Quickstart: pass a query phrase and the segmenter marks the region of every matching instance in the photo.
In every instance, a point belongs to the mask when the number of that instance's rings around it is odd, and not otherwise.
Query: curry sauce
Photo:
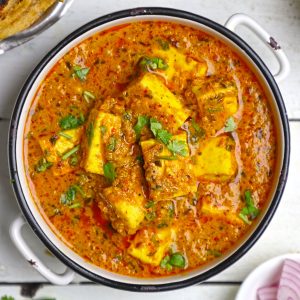
[[[35,201],[44,217],[55,232],[71,249],[88,261],[104,269],[129,276],[154,277],[170,275],[197,268],[221,256],[235,245],[251,227],[269,197],[276,154],[276,138],[274,125],[266,97],[254,74],[234,51],[219,40],[201,31],[174,23],[160,22],[136,22],[117,27],[94,35],[73,48],[55,65],[41,84],[32,102],[24,135],[24,160],[29,184]]]

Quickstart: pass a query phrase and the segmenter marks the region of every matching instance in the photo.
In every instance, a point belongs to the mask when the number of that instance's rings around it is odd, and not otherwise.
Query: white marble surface
[[[274,36],[285,50],[291,62],[292,70],[290,75],[285,82],[281,83],[280,87],[291,119],[300,119],[300,104],[298,88],[300,84],[300,57],[299,53],[300,45],[300,0],[257,0],[245,1],[233,0],[229,1],[217,0],[143,0],[121,1],[75,0],[73,6],[63,19],[31,42],[19,47],[0,57],[0,142],[0,199],[0,285],[0,297],[5,294],[10,294],[19,299],[20,288],[16,283],[31,282],[40,282],[45,280],[24,261],[12,244],[8,236],[8,227],[19,211],[10,186],[10,180],[8,175],[6,141],[10,116],[18,93],[24,81],[30,72],[43,56],[56,44],[68,34],[81,25],[97,17],[117,10],[141,6],[163,6],[177,8],[193,12],[204,16],[223,24],[231,14],[238,12],[246,13],[253,17]],[[290,174],[283,198],[275,217],[262,237],[251,250],[240,260],[231,267],[217,276],[211,279],[216,285],[207,284],[186,289],[184,291],[148,296],[142,296],[148,299],[161,299],[167,295],[171,295],[175,299],[222,299],[226,300],[233,299],[238,287],[237,285],[221,284],[223,282],[241,282],[253,268],[270,257],[289,252],[300,252],[300,239],[298,231],[300,220],[296,212],[300,212],[300,194],[298,173],[300,169],[300,122],[290,122],[292,138],[292,149]],[[139,300],[140,296],[125,292],[115,291],[104,287],[92,285],[85,286],[73,285],[67,288],[58,288],[47,285],[38,292],[38,296],[54,296],[58,299],[97,299],[98,294],[104,299],[116,299],[121,295],[124,299],[135,298]],[[277,65],[275,60],[254,36],[242,27],[238,31],[261,55],[272,71],[276,70]],[[29,229],[26,232],[27,239],[49,266],[57,270],[62,270],[63,266],[53,257],[46,254],[44,247]],[[75,282],[84,281],[79,275]],[[16,284],[7,286],[3,283]]]

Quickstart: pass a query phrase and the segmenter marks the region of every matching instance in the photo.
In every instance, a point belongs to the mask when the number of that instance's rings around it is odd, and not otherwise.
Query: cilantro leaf
[[[82,81],[86,80],[87,74],[89,73],[90,69],[86,67],[84,68],[79,67],[81,66],[74,66],[73,70],[74,70],[73,74]]]
[[[169,261],[170,265],[175,266],[173,267],[184,268],[186,263],[185,261],[185,258],[181,253],[177,252],[173,254],[172,254]]]
[[[196,134],[200,137],[204,137],[205,136],[205,132],[204,129],[199,126],[193,118],[191,120],[191,124],[193,128],[194,129]]]
[[[187,157],[189,153],[188,152],[187,145],[184,141],[178,140],[174,139],[176,140],[172,140],[168,143],[167,147],[173,154],[177,154],[181,156]]]
[[[140,61],[140,66],[145,70],[147,70],[149,68],[151,70],[155,70],[159,69],[161,70],[165,70],[168,68],[168,64],[162,59],[158,57],[143,57]]]
[[[63,154],[64,155],[60,158],[63,160],[65,160],[74,154],[80,149],[80,145],[78,145],[76,146],[70,150]]]
[[[234,117],[229,117],[226,122],[225,124],[224,131],[226,132],[230,132],[234,131],[237,127],[233,118]]]
[[[157,41],[161,48],[166,51],[167,49],[168,51],[170,47],[168,42],[162,39],[157,39]]]
[[[152,208],[155,204],[156,203],[152,200],[148,201],[145,205],[145,208]]]
[[[150,121],[150,129],[155,137],[160,140],[165,144],[167,145],[170,140],[172,136],[172,134],[167,131],[168,130],[163,129],[162,124],[154,118],[151,118]]]
[[[72,129],[76,128],[80,126],[84,123],[85,119],[83,115],[81,115],[78,117],[72,115],[68,115],[64,117],[59,121],[59,126],[64,130]]]
[[[160,266],[161,268],[171,270],[172,268],[173,267],[169,264],[170,256],[168,255],[164,257],[161,261]]]
[[[149,117],[147,116],[145,116],[141,115],[143,116],[138,116],[138,119],[136,124],[133,129],[134,129],[137,139],[139,139],[141,134],[141,132],[145,125],[146,126],[149,122]]]
[[[60,200],[61,204],[66,205],[72,205],[74,200],[75,200],[76,196],[76,192],[77,192],[76,188],[74,186],[70,186],[68,190],[65,193],[61,194]]]
[[[36,172],[41,173],[45,171],[53,165],[53,163],[47,161],[44,157],[40,159],[35,167]]]
[[[158,131],[161,130],[162,130],[162,125],[159,121],[154,118],[150,118],[150,129],[155,137],[157,137]]]
[[[88,145],[90,146],[94,136],[94,123],[92,122],[90,123],[89,124],[86,129],[86,135],[88,139]],[[101,133],[102,131],[100,127]]]
[[[159,130],[157,134],[157,138],[163,142],[164,144],[168,144],[172,136],[173,135],[166,130],[162,129],[163,130]]]
[[[112,162],[108,162],[104,164],[103,169],[105,178],[109,180],[108,181],[112,183],[115,180],[116,176],[115,167]]]
[[[104,135],[107,131],[107,127],[105,125],[101,125],[100,128],[101,134]]]
[[[239,215],[240,218],[247,224],[251,224],[252,219],[253,220],[259,215],[260,211],[255,205],[253,200],[252,197],[251,192],[252,191],[246,190],[244,194],[244,197],[246,205],[241,211]]]
[[[110,136],[109,142],[107,146],[107,150],[111,152],[114,152],[116,149],[117,141],[115,137],[113,135],[111,138]]]

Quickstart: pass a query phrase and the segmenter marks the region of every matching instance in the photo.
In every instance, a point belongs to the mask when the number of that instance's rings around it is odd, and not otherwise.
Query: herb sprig
[[[239,216],[245,223],[250,225],[252,220],[253,220],[259,215],[260,211],[255,205],[253,200],[252,195],[250,190],[246,190],[244,194],[244,197],[246,205],[241,211],[239,215]]]
[[[172,139],[172,134],[163,128],[162,124],[157,120],[154,118],[150,118],[150,129],[156,139],[160,140],[163,144],[165,144],[169,151],[172,152],[172,160],[175,159],[174,156],[179,155],[185,157],[189,155],[187,145],[185,141],[174,139]]]
[[[74,129],[80,126],[84,123],[85,119],[84,115],[82,114],[79,115],[79,117],[77,117],[73,115],[69,114],[61,119],[60,118],[59,125],[63,130]]]
[[[157,57],[143,57],[140,61],[139,65],[145,70],[147,70],[149,69],[153,71],[158,69],[161,70],[165,70],[168,68],[168,64],[161,58]]]

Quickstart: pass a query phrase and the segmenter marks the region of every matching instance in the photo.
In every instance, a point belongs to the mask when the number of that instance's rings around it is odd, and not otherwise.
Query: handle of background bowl
[[[20,216],[14,220],[10,227],[9,233],[12,241],[16,247],[24,257],[32,266],[34,268],[44,277],[53,284],[60,285],[67,285],[73,280],[74,276],[74,272],[67,268],[65,272],[61,274],[58,274],[52,271],[48,268],[45,265],[33,252],[27,244],[24,239],[22,235],[22,227],[27,224],[22,216]]]
[[[283,50],[274,38],[257,23],[257,22],[247,15],[239,13],[233,15],[226,21],[225,26],[232,31],[234,31],[238,25],[243,25],[247,27],[251,30],[264,42],[271,48],[279,64],[279,69],[277,73],[273,75],[276,81],[279,82],[286,78],[290,71],[290,64],[288,58]]]

